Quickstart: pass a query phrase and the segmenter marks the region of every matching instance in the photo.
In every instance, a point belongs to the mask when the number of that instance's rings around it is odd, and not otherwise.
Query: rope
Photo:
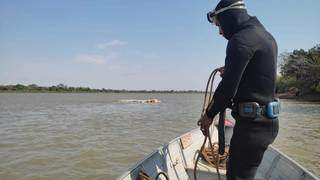
[[[220,112],[219,117],[219,145],[216,143],[212,144],[210,133],[209,130],[209,126],[206,130],[207,132],[202,145],[197,156],[194,167],[194,180],[197,180],[196,172],[197,168],[197,165],[201,154],[202,154],[204,158],[208,161],[208,163],[215,167],[217,172],[218,178],[218,180],[221,180],[220,170],[219,172],[220,161],[225,161],[227,158],[228,154],[224,147],[224,131],[220,131],[220,130],[224,130],[224,122],[225,112]],[[222,70],[222,68],[218,68],[214,70],[213,70],[209,77],[208,81],[207,82],[206,88],[201,116],[202,117],[206,112],[206,110],[210,102],[212,101],[213,97],[213,84],[215,77],[216,73]],[[151,178],[147,174],[140,170],[139,175],[139,179],[144,180],[148,180]],[[156,176],[155,179],[157,180],[161,174],[162,175],[164,176],[166,180],[170,180],[169,179],[167,174],[163,172],[159,172]],[[205,148],[206,143],[209,138],[209,142],[210,148]],[[208,94],[209,92],[209,96],[208,98]],[[211,155],[210,153],[211,150]]]
[[[207,135],[206,135],[202,145],[197,156],[194,167],[194,180],[197,180],[196,169],[197,171],[197,166],[201,154],[205,154],[203,152],[205,152],[205,147],[207,139],[209,139],[209,143],[214,162],[214,164],[209,160],[210,161],[206,160],[212,165],[215,166],[217,172],[218,178],[218,180],[221,180],[221,176],[220,174],[219,167],[220,159],[226,159],[224,144],[224,124],[225,112],[220,112],[219,117],[219,144],[218,148],[214,148],[213,144],[212,143],[209,128],[205,130]],[[205,115],[207,107],[212,100],[213,98],[213,84],[215,77],[216,73],[222,70],[222,68],[218,68],[213,70],[208,79],[207,83],[206,88],[201,116],[200,118],[204,115]],[[219,150],[219,153],[215,153],[215,151],[218,152]],[[207,100],[207,98],[209,92],[209,96]],[[198,121],[198,125],[200,125],[199,123]],[[222,156],[218,155],[221,154]],[[205,155],[203,156],[206,157]]]
[[[204,148],[202,152],[202,155],[205,160],[211,165],[215,167],[215,164],[217,160],[217,157],[219,157],[219,168],[222,169],[226,169],[225,162],[227,161],[228,155],[229,146],[226,147],[226,150],[224,154],[218,156],[218,147],[219,149],[218,143],[213,143],[214,153],[213,155],[212,152],[210,148]]]
[[[151,180],[151,177],[149,175],[142,171],[140,171],[138,175],[138,180]],[[156,175],[155,180],[158,180],[159,176],[162,175],[164,176],[166,180],[169,180],[168,175],[164,172],[160,172]]]
[[[162,172],[159,172],[155,178],[155,180],[157,180],[161,174],[162,175],[164,176],[166,180],[170,180],[169,179],[166,173]]]

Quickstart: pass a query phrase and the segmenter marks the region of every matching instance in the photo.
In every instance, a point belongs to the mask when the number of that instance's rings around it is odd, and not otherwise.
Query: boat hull
[[[159,172],[165,172],[168,176],[170,180],[179,179],[193,179],[193,175],[194,163],[198,152],[202,144],[204,138],[200,130],[195,129],[173,140],[167,144],[159,148],[132,167],[120,177],[117,179],[126,180],[136,180],[140,171],[142,171],[152,178],[154,180]],[[265,153],[262,161],[257,171],[255,179],[259,180],[266,179],[279,179],[302,180],[320,180],[316,176],[311,173],[292,159],[272,146],[269,146]],[[217,174],[215,168],[211,167],[205,161],[200,161],[197,170],[197,177],[202,180],[217,179]],[[212,127],[212,142],[218,142],[218,136],[216,127]],[[225,179],[226,170],[220,170],[220,174],[222,175],[222,179]]]

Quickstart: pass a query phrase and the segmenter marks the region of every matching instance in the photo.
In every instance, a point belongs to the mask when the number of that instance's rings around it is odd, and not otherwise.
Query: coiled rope
[[[197,156],[194,166],[194,179],[197,180],[197,177],[196,173],[197,167],[199,160],[201,154],[205,154],[210,149],[211,151],[212,159],[215,163],[213,165],[209,157],[205,158],[208,162],[216,168],[218,179],[221,180],[221,177],[219,169],[220,159],[226,159],[226,157],[224,145],[225,144],[224,139],[224,125],[225,113],[224,111],[219,113],[219,123],[218,128],[219,140],[218,147],[214,147],[212,143],[210,134],[209,130],[209,126],[206,130],[205,128],[206,133],[205,138]],[[208,79],[204,98],[203,106],[200,118],[206,113],[206,110],[210,102],[212,101],[213,97],[213,84],[216,74],[222,70],[223,69],[222,67],[213,70]],[[209,149],[205,149],[205,146],[208,138],[210,147]],[[200,125],[199,122],[198,120],[198,125]],[[214,144],[217,145],[217,143]]]

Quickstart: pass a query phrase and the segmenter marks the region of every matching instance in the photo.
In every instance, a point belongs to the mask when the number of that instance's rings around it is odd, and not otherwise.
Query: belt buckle
[[[257,116],[261,114],[261,110],[260,105],[256,102],[246,102],[244,103],[240,103],[238,106],[238,110],[239,110],[238,112],[241,117],[254,118],[259,117]]]

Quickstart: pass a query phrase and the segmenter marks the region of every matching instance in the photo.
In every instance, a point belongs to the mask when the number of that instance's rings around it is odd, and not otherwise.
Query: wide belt
[[[238,113],[240,117],[253,118],[255,118],[261,115],[269,119],[272,119],[278,117],[280,113],[280,103],[279,99],[275,99],[277,100],[270,102],[266,105],[259,105],[259,103],[255,102],[246,102],[237,104],[233,106],[233,111],[237,112]]]
[[[261,115],[266,117],[266,106],[264,105],[260,105],[256,102],[245,102],[243,103],[235,104],[232,110],[237,113],[240,117],[253,118],[255,118]]]

